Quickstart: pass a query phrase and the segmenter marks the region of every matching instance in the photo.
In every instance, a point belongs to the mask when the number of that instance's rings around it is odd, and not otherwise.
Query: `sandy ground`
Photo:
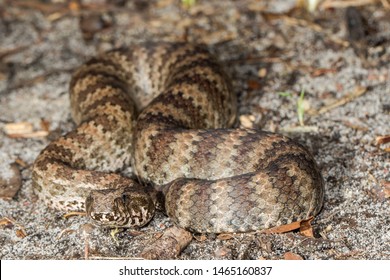
[[[92,226],[85,217],[62,218],[63,213],[48,209],[38,200],[31,187],[31,166],[38,153],[52,140],[74,127],[70,115],[67,90],[72,71],[90,56],[108,49],[146,40],[187,41],[206,44],[221,60],[232,77],[240,102],[241,125],[285,133],[301,142],[311,150],[321,168],[326,184],[325,201],[323,209],[313,222],[314,238],[306,237],[296,232],[280,234],[236,234],[229,236],[197,236],[178,258],[185,259],[284,259],[289,252],[305,259],[390,259],[390,215],[389,206],[390,162],[386,144],[378,145],[377,137],[389,134],[390,113],[390,12],[380,4],[360,7],[363,26],[356,19],[351,29],[347,28],[345,8],[330,8],[311,14],[299,9],[292,10],[295,1],[272,1],[272,6],[263,1],[196,1],[195,6],[185,7],[178,1],[169,0],[153,1],[111,1],[117,3],[108,5],[101,1],[81,1],[83,6],[56,1],[54,5],[37,1],[0,1],[0,181],[2,190],[18,184],[19,173],[22,186],[11,200],[0,199],[0,259],[83,259],[88,247],[88,258],[136,258],[145,246],[157,237],[161,231],[172,225],[164,214],[158,214],[150,224],[138,232],[127,231],[119,234],[117,243],[112,239],[108,230]],[[13,139],[6,130],[8,124],[28,121],[33,127],[34,133]],[[301,90],[305,92],[303,102],[305,127],[298,129],[297,104]],[[49,123],[49,134],[45,137],[35,137],[44,131]],[[354,93],[361,93],[359,97],[347,99]]]

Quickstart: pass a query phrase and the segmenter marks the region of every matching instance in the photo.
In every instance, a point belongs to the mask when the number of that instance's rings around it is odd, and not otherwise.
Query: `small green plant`
[[[184,8],[189,8],[195,5],[196,4],[196,0],[181,0],[182,4]]]
[[[297,101],[297,112],[299,124],[302,126],[304,126],[304,110],[305,112],[304,103],[304,90],[302,89],[300,93],[300,95]],[[278,92],[278,95],[284,97],[292,98],[293,97],[293,93],[289,92]]]
[[[284,97],[290,97],[288,98],[292,97],[292,93],[290,92],[278,92],[278,95]]]
[[[301,126],[304,126],[304,109],[305,111],[304,104],[304,91],[302,88],[300,95],[300,96],[297,102],[297,109],[298,119]]]

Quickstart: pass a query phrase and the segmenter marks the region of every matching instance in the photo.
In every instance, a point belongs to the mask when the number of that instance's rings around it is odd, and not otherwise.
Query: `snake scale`
[[[89,60],[76,71],[70,83],[70,95],[72,115],[77,125],[74,130],[52,142],[39,154],[33,166],[33,186],[39,197],[50,207],[65,211],[76,211],[85,210],[92,219],[103,226],[120,227],[141,227],[152,219],[158,204],[176,225],[194,232],[248,232],[285,224],[317,215],[323,204],[324,182],[316,163],[312,156],[303,146],[284,136],[259,130],[232,128],[236,120],[237,101],[229,79],[218,62],[204,47],[183,43],[148,43],[127,48],[110,51]],[[132,167],[135,177],[130,179],[119,172],[128,166]]]

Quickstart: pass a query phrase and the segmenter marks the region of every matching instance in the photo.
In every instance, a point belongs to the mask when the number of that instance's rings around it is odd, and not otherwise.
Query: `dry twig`
[[[354,91],[331,103],[330,104],[323,107],[316,111],[312,110],[308,112],[311,115],[319,115],[346,104],[361,96],[367,92],[367,88],[359,86],[354,89]]]
[[[359,6],[363,6],[375,4],[380,2],[385,9],[390,9],[390,4],[388,0],[325,0],[321,5],[320,3],[319,9],[341,8],[345,8],[354,6],[355,7]]]
[[[21,224],[17,222],[13,219],[8,217],[4,217],[0,219],[0,226],[4,225],[5,226],[10,225],[14,225],[20,228],[16,230],[16,233],[18,237],[23,238],[27,236],[27,233],[25,229]]]

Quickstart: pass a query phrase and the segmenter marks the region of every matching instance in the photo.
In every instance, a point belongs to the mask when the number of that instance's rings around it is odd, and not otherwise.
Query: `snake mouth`
[[[121,225],[117,217],[111,213],[90,213],[90,218],[92,219],[101,226],[110,227],[121,227]]]

